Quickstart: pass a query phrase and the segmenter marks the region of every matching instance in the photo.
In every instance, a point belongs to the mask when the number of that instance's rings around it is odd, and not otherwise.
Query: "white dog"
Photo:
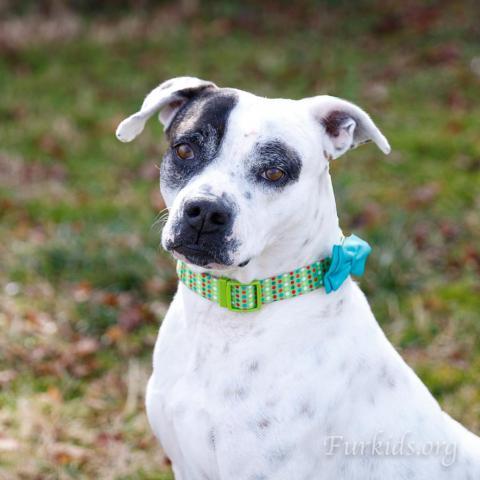
[[[180,286],[161,328],[154,352],[154,368],[147,390],[147,414],[152,427],[170,460],[177,480],[341,480],[393,480],[480,479],[480,439],[445,414],[414,372],[405,364],[380,329],[361,290],[348,275],[361,272],[369,247],[357,237],[343,238],[339,225],[328,162],[361,143],[372,141],[386,154],[390,145],[366,113],[357,106],[335,97],[319,96],[300,100],[268,99],[235,89],[223,88],[197,78],[181,77],[164,82],[147,96],[140,111],[123,121],[116,132],[120,141],[133,141],[150,117],[158,112],[170,144],[161,168],[161,190],[171,214],[162,234],[162,245],[179,260]]]

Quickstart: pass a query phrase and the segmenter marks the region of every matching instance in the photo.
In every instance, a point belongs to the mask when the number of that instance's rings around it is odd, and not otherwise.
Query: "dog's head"
[[[125,119],[117,128],[117,138],[127,143],[141,133],[147,120],[156,113],[164,126],[169,145],[161,166],[161,190],[170,213],[162,235],[162,245],[176,257],[196,266],[218,270],[241,267],[253,259],[258,259],[267,251],[278,251],[287,256],[293,254],[284,248],[298,241],[304,242],[308,231],[315,230],[317,235],[322,235],[322,229],[328,227],[328,219],[337,219],[328,169],[328,161],[365,142],[374,141],[385,154],[391,151],[388,142],[365,112],[358,107],[342,99],[324,95],[300,100],[268,99],[235,89],[219,88],[213,83],[190,77],[180,77],[164,82],[148,94],[139,112]]]

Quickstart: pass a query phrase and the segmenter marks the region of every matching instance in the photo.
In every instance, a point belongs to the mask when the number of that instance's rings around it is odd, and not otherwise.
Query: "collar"
[[[247,283],[242,283],[235,280],[222,277],[217,277],[207,273],[198,273],[193,271],[182,261],[177,262],[177,273],[180,280],[190,289],[199,295],[231,311],[240,312],[252,312],[261,309],[263,305],[277,301],[296,297],[324,287],[327,294],[338,289],[351,273],[358,276],[363,275],[367,258],[371,251],[369,244],[355,235],[351,235],[342,240],[341,244],[334,245],[331,256],[292,271],[268,278]]]

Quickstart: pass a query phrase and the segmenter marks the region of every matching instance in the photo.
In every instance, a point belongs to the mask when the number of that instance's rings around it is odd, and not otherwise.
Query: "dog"
[[[148,119],[157,113],[170,143],[161,165],[160,188],[170,214],[162,233],[162,246],[178,260],[181,283],[162,324],[154,351],[153,372],[147,386],[146,407],[149,422],[171,463],[176,480],[367,480],[480,479],[480,439],[447,415],[385,337],[373,315],[365,297],[350,275],[368,256],[368,245],[356,237],[342,237],[329,170],[330,162],[360,144],[373,141],[385,155],[390,152],[389,143],[364,110],[345,100],[325,95],[297,100],[264,98],[237,89],[217,87],[214,83],[191,77],[177,77],[163,83],[148,94],[139,111],[121,122],[116,137],[127,143],[139,135]],[[324,284],[312,286],[311,271],[316,281]]]

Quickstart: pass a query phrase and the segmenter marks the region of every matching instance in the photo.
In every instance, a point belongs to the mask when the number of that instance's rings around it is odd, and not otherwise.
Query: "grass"
[[[480,191],[480,106],[477,99],[480,80],[477,57],[478,34],[472,2],[463,7],[436,3],[394,6],[364,1],[361,14],[330,2],[303,2],[291,12],[285,2],[268,2],[260,13],[248,4],[206,2],[209,11],[188,19],[168,3],[147,14],[126,12],[111,18],[70,16],[54,21],[30,15],[0,26],[0,295],[0,479],[170,479],[161,451],[148,428],[143,407],[143,395],[156,333],[175,286],[172,262],[159,251],[159,229],[152,226],[164,204],[158,194],[158,169],[164,146],[160,126],[151,124],[135,144],[120,145],[112,135],[119,120],[136,109],[146,92],[165,78],[188,73],[266,95],[298,98],[326,92],[350,99],[367,108],[391,142],[394,152],[387,158],[368,145],[333,163],[333,174],[342,226],[368,239],[375,249],[362,283],[378,319],[390,339],[451,415],[480,433],[480,281]]]

